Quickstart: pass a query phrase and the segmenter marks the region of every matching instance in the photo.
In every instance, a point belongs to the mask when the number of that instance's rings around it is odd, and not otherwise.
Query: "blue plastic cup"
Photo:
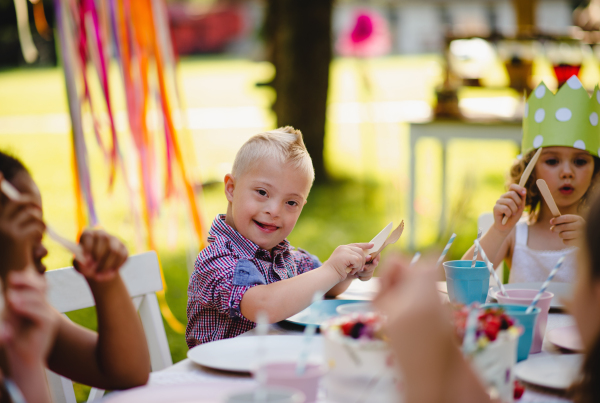
[[[541,310],[539,307],[535,307],[531,313],[525,313],[528,307],[523,305],[501,304],[487,304],[483,306],[483,308],[490,307],[499,307],[504,309],[507,314],[516,320],[517,324],[523,326],[523,332],[520,336],[518,341],[517,356],[517,361],[521,361],[528,358],[531,349],[536,320]]]
[[[443,264],[445,271],[449,298],[451,302],[456,302],[466,304],[477,302],[481,304],[485,303],[487,297],[489,286],[489,271],[484,261],[477,261],[475,267],[471,268],[472,260],[445,261]]]

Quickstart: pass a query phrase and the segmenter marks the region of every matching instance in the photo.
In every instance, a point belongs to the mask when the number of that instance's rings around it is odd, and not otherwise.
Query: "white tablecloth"
[[[229,382],[234,381],[247,384],[249,388],[256,386],[256,382],[248,375],[212,370],[194,363],[189,359],[185,359],[164,370],[155,372],[150,375],[149,385],[174,385],[208,381],[215,382]],[[561,403],[570,401],[548,391],[535,389],[527,385],[526,391],[521,399],[516,402],[522,403]],[[347,299],[370,299],[377,290],[377,281],[369,282],[354,281],[348,291],[339,297]],[[559,313],[550,313],[548,320],[546,332],[556,328],[566,327],[574,325],[574,320],[570,315]],[[560,354],[559,350],[545,339],[541,353],[529,355],[533,358],[551,354]],[[298,331],[287,329],[277,325],[272,325],[270,334],[298,334]],[[321,392],[319,403],[327,403]],[[254,334],[253,330],[244,335]]]

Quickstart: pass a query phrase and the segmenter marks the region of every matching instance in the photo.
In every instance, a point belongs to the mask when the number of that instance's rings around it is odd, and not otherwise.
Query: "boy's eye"
[[[288,201],[287,204],[291,206],[296,206],[299,204],[295,201]]]
[[[549,165],[556,165],[558,162],[559,161],[555,158],[550,158],[546,160],[545,163]]]
[[[267,192],[265,190],[261,189],[259,189],[255,190],[262,196],[267,196]]]
[[[583,158],[577,158],[574,162],[576,166],[585,166],[588,162],[588,160]]]

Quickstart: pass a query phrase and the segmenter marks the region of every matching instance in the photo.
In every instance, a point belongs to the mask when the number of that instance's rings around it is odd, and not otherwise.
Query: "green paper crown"
[[[555,95],[546,86],[543,81],[531,94],[525,106],[523,125],[522,155],[525,155],[533,149],[552,146],[566,146],[586,150],[595,157],[600,155],[600,128],[599,124],[600,108],[600,91],[597,85],[591,100],[577,76],[571,76]]]

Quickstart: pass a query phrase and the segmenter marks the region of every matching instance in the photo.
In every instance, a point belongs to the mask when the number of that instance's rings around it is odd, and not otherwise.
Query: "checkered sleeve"
[[[295,262],[297,270],[298,275],[320,267],[322,264],[317,256],[313,255],[306,251],[299,248],[291,252]]]

